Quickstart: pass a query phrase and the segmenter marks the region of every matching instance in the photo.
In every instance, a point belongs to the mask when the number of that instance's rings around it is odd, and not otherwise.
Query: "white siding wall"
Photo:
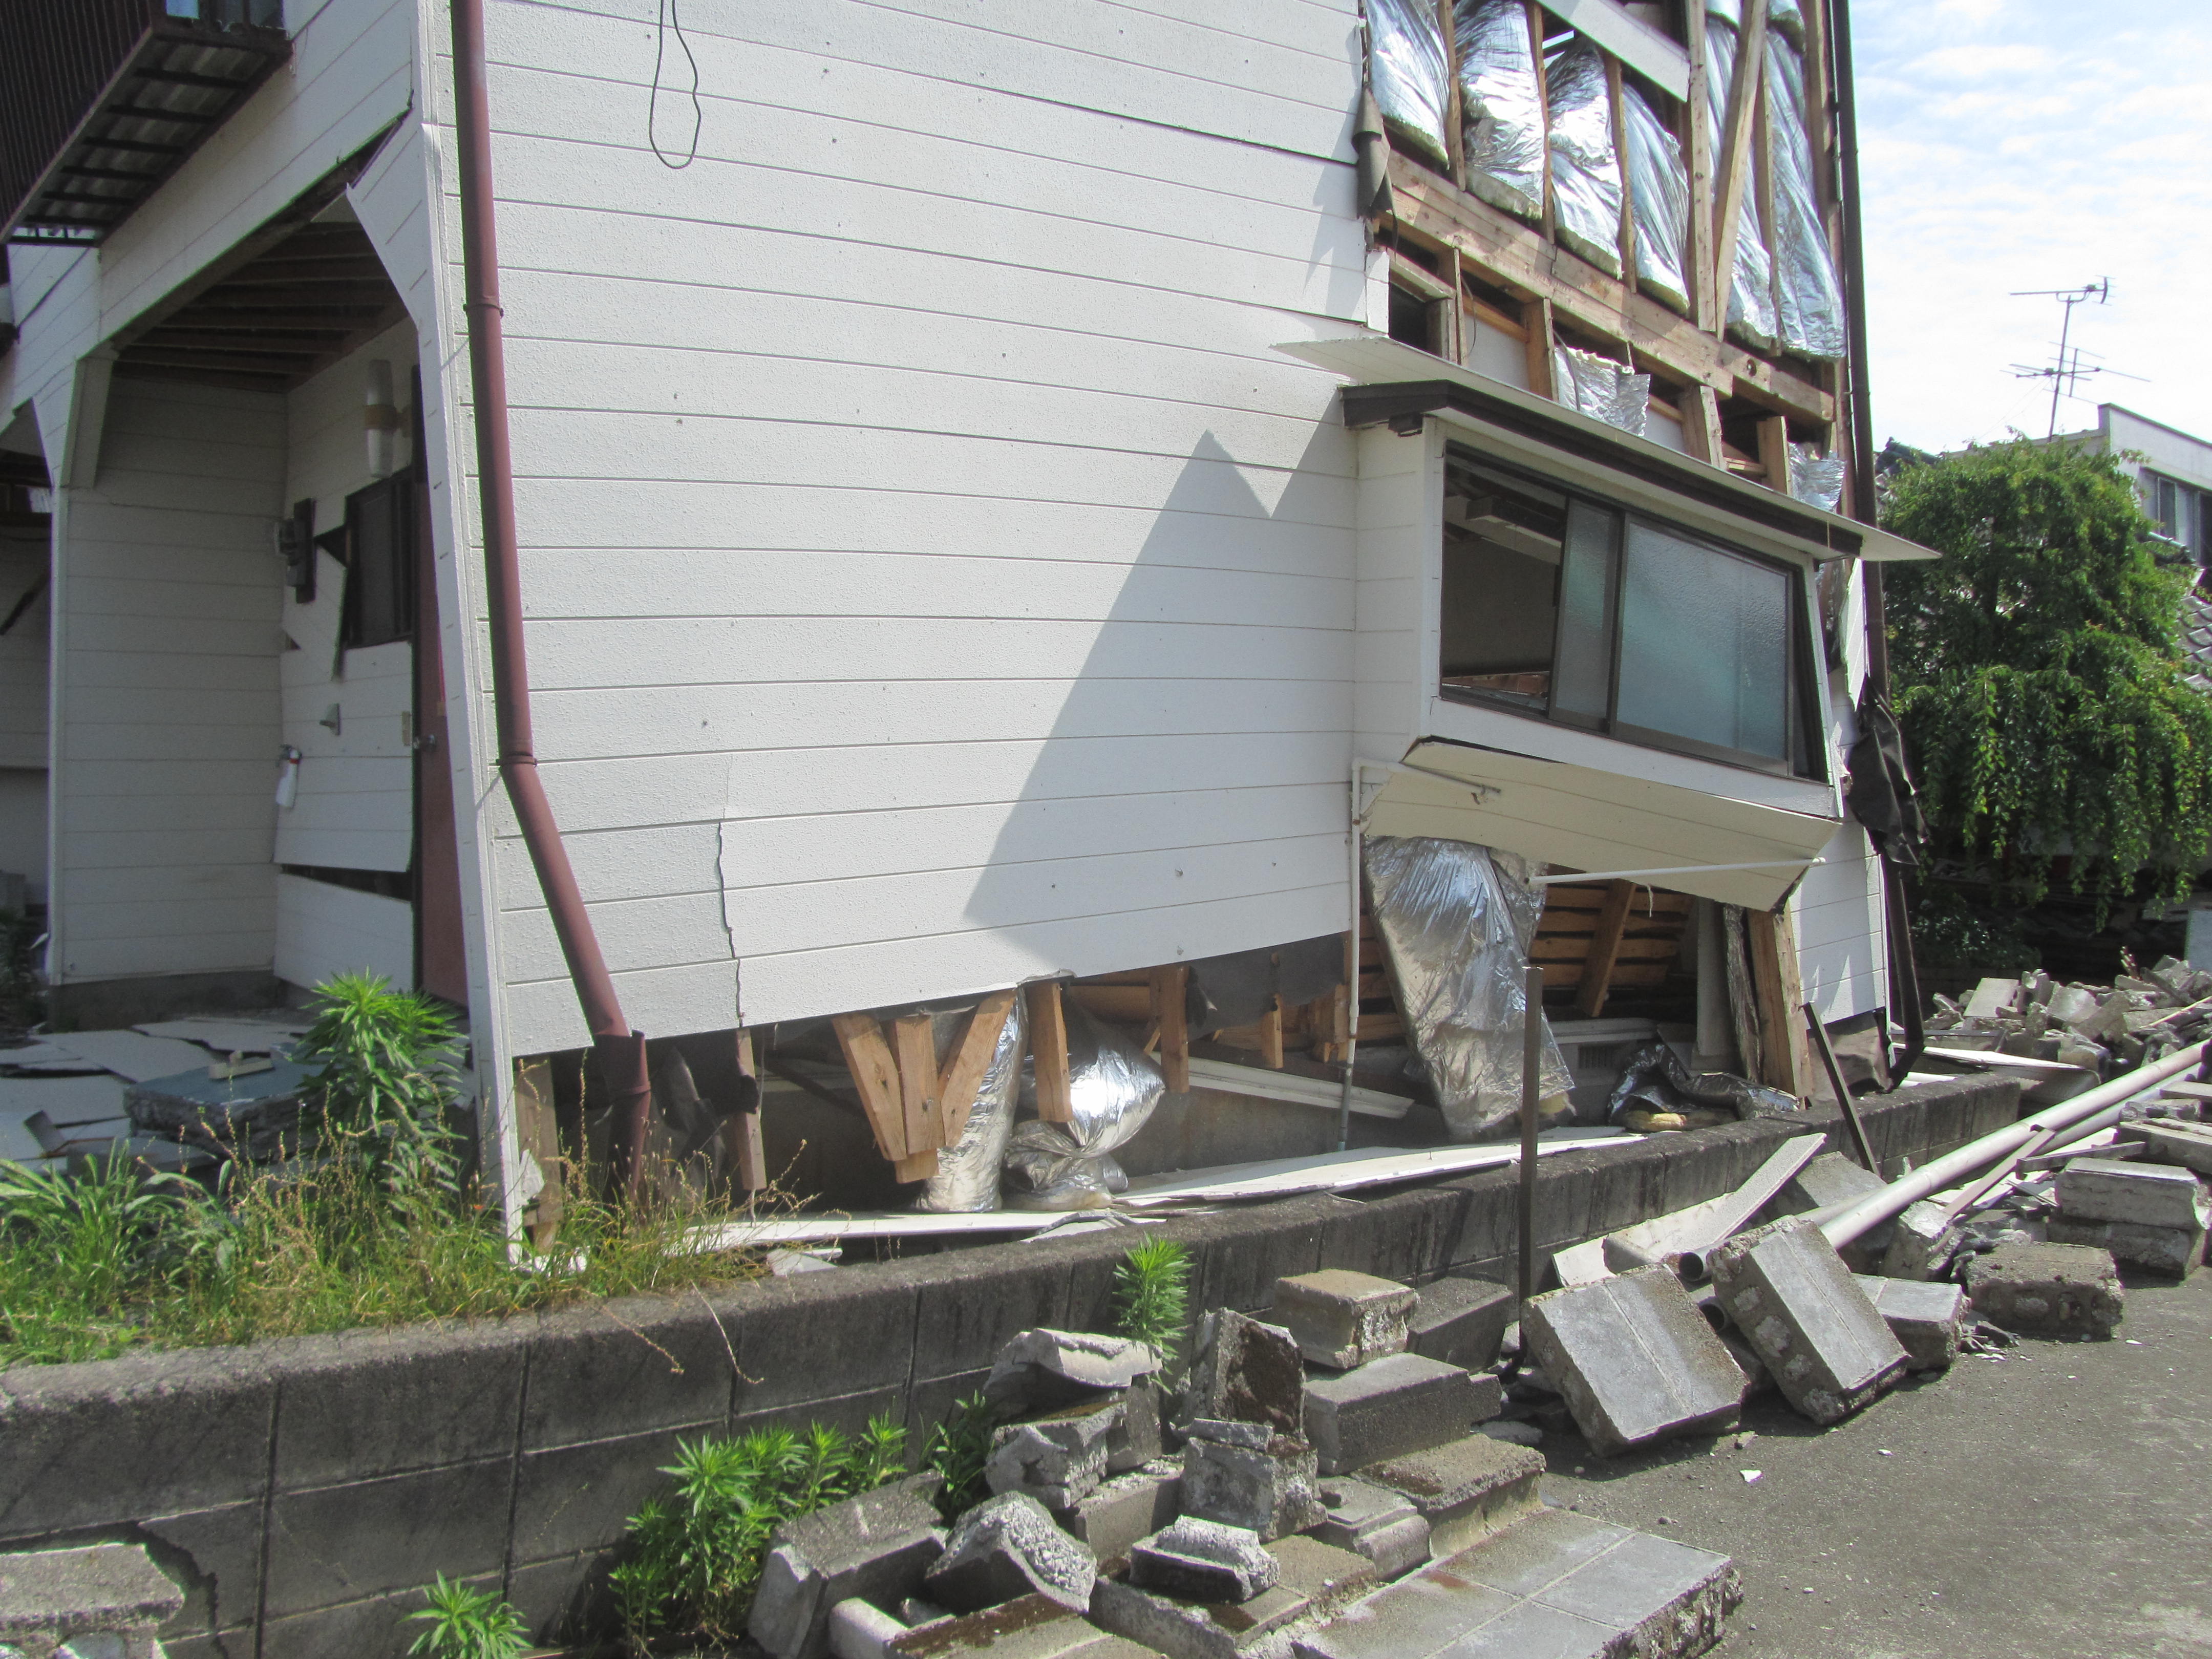
[[[411,985],[413,977],[413,916],[406,902],[290,875],[276,878],[276,930],[275,972],[290,984],[312,988],[342,972],[378,974],[400,988]]]
[[[58,741],[54,753],[53,967],[64,981],[269,967],[273,946],[275,872],[270,861],[278,724],[279,578],[271,538],[284,472],[284,409],[281,396],[118,379],[108,404],[97,486],[64,492],[55,583]]]
[[[1352,446],[1334,420],[1334,382],[1268,349],[1363,316],[1364,239],[1349,209],[1358,21],[1350,3],[1212,4],[1182,20],[1128,5],[787,3],[687,14],[704,112],[697,161],[672,171],[644,142],[655,41],[650,0],[492,7],[489,22],[502,268],[538,753],[598,928],[635,1023],[656,1033],[792,1017],[994,985],[1059,968],[1099,971],[1268,943],[1340,927],[1352,654]],[[501,970],[514,1053],[579,1042],[582,1030],[536,885],[495,792]],[[663,92],[661,144],[689,137],[689,105]]]
[[[52,609],[50,592],[35,599],[0,640],[0,766],[44,769],[47,762],[49,719],[48,668]],[[24,530],[0,530],[0,619],[48,574],[50,557],[49,533]]]

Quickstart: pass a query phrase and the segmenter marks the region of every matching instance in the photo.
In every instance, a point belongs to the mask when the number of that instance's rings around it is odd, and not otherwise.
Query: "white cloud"
[[[1941,448],[2018,427],[2039,434],[2050,421],[2049,383],[2011,379],[2007,366],[2051,361],[2061,314],[2052,300],[2010,297],[2013,290],[2067,288],[2109,276],[2112,303],[2077,308],[2072,342],[2148,384],[2104,376],[2059,406],[2061,430],[2091,424],[2095,401],[2119,402],[2170,423],[2212,437],[2212,335],[2194,325],[2212,263],[2212,191],[2203,158],[2212,150],[2212,21],[2199,0],[2147,0],[2120,21],[2069,0],[1860,0],[1854,10],[1876,433]]]

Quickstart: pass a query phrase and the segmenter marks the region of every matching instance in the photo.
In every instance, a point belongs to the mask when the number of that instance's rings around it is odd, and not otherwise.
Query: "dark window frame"
[[[1567,499],[1571,509],[1577,501],[1611,518],[1612,539],[1606,612],[1608,617],[1607,708],[1602,718],[1553,708],[1559,664],[1564,655],[1569,613],[1562,596],[1555,600],[1552,682],[1540,710],[1476,689],[1444,684],[1442,636],[1428,671],[1437,694],[1445,701],[1584,732],[1641,747],[1772,775],[1819,783],[1831,782],[1808,607],[1807,573],[1796,564],[1731,544],[1699,528],[1488,456],[1463,442],[1448,441],[1445,463],[1458,459]],[[1640,524],[1720,556],[1740,559],[1787,577],[1789,629],[1785,722],[1789,753],[1781,759],[1714,744],[1622,720],[1620,708],[1622,651],[1626,623],[1625,597],[1631,526]],[[1565,541],[1555,583],[1565,580],[1566,553]],[[1435,556],[1444,556],[1441,538]]]

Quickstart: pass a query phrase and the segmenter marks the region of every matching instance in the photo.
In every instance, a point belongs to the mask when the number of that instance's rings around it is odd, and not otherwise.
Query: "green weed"
[[[1190,1264],[1186,1247],[1170,1239],[1154,1238],[1143,1241],[1127,1252],[1115,1275],[1116,1324],[1119,1334],[1148,1344],[1159,1357],[1164,1374],[1170,1372],[1187,1324]]]
[[[986,1494],[985,1468],[992,1450],[992,1440],[998,1415],[980,1391],[956,1402],[948,1416],[933,1428],[925,1449],[925,1462],[943,1480],[939,1506],[949,1518],[981,1500]]]
[[[427,1593],[431,1604],[428,1609],[408,1615],[410,1620],[426,1621],[428,1625],[409,1650],[409,1654],[425,1656],[427,1659],[515,1659],[525,1651],[526,1633],[518,1612],[495,1595],[473,1589],[460,1581],[447,1581],[441,1573]]]

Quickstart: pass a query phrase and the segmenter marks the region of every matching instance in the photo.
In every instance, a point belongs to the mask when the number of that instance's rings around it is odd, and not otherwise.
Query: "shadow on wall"
[[[1334,416],[1316,422],[1293,467],[1242,464],[1207,430],[1188,455],[1078,666],[1011,665],[1007,695],[1061,698],[1047,738],[1009,805],[963,913],[968,925],[1016,939],[1033,973],[1113,971],[1266,945],[1341,928],[1344,901],[1345,797],[1352,698],[1353,449]],[[1068,562],[1036,573],[1066,585],[1071,601],[1092,590],[1102,568]],[[1066,639],[1083,625],[1047,631]]]

